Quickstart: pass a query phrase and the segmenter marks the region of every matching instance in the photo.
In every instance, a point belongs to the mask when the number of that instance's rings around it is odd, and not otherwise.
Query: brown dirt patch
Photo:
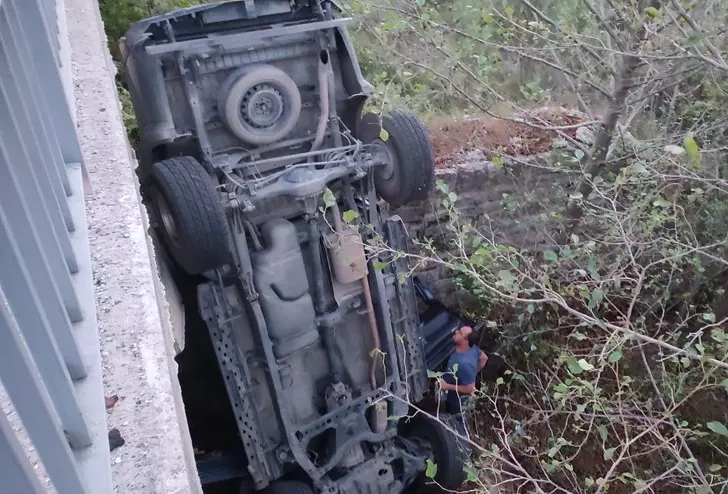
[[[556,129],[545,129],[537,127],[551,125],[555,127],[574,125],[584,122],[586,116],[567,110],[552,110],[548,109],[531,112],[525,115],[532,124],[489,117],[471,118],[454,122],[430,122],[429,131],[436,157],[436,163],[439,168],[454,160],[457,156],[470,151],[481,150],[488,159],[493,155],[526,156],[542,153],[550,150],[552,140],[560,136]],[[562,133],[572,138],[576,138],[576,128],[561,130]],[[542,119],[545,123],[537,119]]]

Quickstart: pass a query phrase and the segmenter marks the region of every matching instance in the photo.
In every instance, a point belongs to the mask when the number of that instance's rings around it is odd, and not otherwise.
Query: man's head
[[[464,342],[468,341],[469,336],[473,333],[473,328],[469,326],[463,326],[456,329],[452,332],[452,339],[455,344],[461,344]]]

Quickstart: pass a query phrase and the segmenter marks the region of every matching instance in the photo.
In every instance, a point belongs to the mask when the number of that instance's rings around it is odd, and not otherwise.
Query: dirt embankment
[[[581,112],[563,108],[542,108],[522,113],[507,119],[497,119],[490,117],[472,117],[457,121],[434,121],[429,124],[430,137],[435,151],[437,167],[443,168],[457,160],[458,156],[478,149],[488,158],[494,155],[519,156],[530,156],[550,151],[554,140],[568,138],[584,142],[588,137],[585,133],[592,132],[585,126],[579,126],[590,120],[589,116]]]

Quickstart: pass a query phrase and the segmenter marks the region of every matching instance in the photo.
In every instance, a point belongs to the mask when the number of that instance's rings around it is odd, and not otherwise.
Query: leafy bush
[[[402,80],[405,70],[433,91],[447,93],[448,111],[477,112],[523,121],[534,129],[556,134],[569,153],[551,153],[551,171],[570,174],[574,184],[544,222],[541,233],[550,247],[541,253],[501,244],[460,215],[457,193],[442,182],[435,206],[447,210],[449,235],[418,242],[413,262],[447,266],[459,287],[481,301],[480,314],[492,322],[513,366],[510,377],[480,392],[481,403],[470,427],[480,452],[468,474],[478,487],[531,492],[720,492],[726,489],[725,455],[728,450],[728,414],[723,406],[728,392],[728,297],[728,239],[724,225],[728,218],[726,86],[728,41],[719,35],[728,5],[697,6],[678,2],[544,1],[401,1],[351,0],[348,7],[364,15],[356,34],[362,43],[378,43],[370,58],[396,96],[432,113],[431,103],[445,100],[427,96],[424,100]],[[557,126],[532,106],[578,106],[591,121]],[[503,205],[514,219],[525,213],[522,198],[507,198]],[[573,131],[591,134],[588,146],[574,138]],[[387,245],[376,245],[371,253],[387,257]]]

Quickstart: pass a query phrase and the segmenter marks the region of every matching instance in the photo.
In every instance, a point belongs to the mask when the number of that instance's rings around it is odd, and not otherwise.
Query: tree
[[[553,138],[554,145],[544,166],[571,177],[575,186],[554,201],[550,222],[542,224],[542,235],[551,245],[539,253],[496,242],[492,233],[467,220],[458,209],[457,189],[440,182],[441,197],[433,205],[449,221],[450,235],[444,239],[418,239],[411,259],[418,265],[437,263],[448,267],[461,285],[501,318],[495,327],[513,328],[501,335],[515,366],[510,378],[483,393],[484,411],[472,425],[482,453],[469,475],[473,481],[540,492],[721,492],[728,488],[724,464],[728,445],[728,415],[723,405],[728,391],[728,338],[725,332],[726,312],[728,189],[726,178],[726,42],[723,23],[728,6],[717,2],[692,5],[680,2],[588,0],[560,2],[485,2],[485,6],[457,0],[450,2],[350,2],[349,9],[364,17],[355,35],[361,43],[375,43],[378,50],[365,51],[363,63],[381,76],[378,105],[410,103],[431,114],[442,108],[484,115],[528,126]],[[553,107],[575,104],[586,114],[578,123],[564,123]],[[518,159],[493,148],[485,149],[497,166],[517,166]],[[394,254],[384,243],[368,247],[385,263]],[[592,134],[591,145],[585,146],[575,133]],[[549,112],[528,110],[535,106],[548,106]],[[429,95],[424,103],[417,90]]]

